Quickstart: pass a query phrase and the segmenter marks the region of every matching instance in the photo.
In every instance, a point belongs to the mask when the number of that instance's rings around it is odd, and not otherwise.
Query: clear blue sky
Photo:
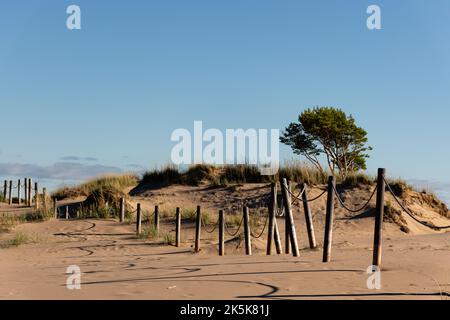
[[[19,0],[0,3],[0,165],[21,175],[25,169],[44,176],[48,170],[69,163],[75,175],[83,168],[94,172],[118,168],[128,170],[140,167],[151,168],[169,162],[171,148],[170,133],[177,128],[192,128],[193,120],[202,120],[207,128],[285,128],[305,108],[318,105],[337,106],[352,114],[369,133],[370,144],[374,147],[368,164],[371,174],[380,166],[386,167],[391,175],[420,180],[450,188],[450,171],[448,167],[450,155],[450,28],[450,4],[449,0],[421,1],[311,1],[210,0],[112,1],[56,1]],[[71,31],[66,28],[66,7],[71,4],[80,5],[82,12],[82,30]],[[369,31],[366,27],[366,9],[369,4],[378,4],[382,11],[382,30]],[[289,149],[282,147],[282,158],[294,157]],[[68,180],[71,174],[61,174]]]

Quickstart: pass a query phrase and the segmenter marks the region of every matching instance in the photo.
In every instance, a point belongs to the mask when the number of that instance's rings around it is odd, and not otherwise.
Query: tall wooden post
[[[46,214],[47,212],[47,200],[46,202],[47,196],[47,192],[46,188],[43,188],[43,209]]]
[[[178,206],[176,209],[176,247],[179,247],[181,242],[181,214],[180,209]]]
[[[308,184],[304,183],[301,186],[302,190],[304,190],[303,194],[302,195],[303,205],[308,236],[309,244],[311,249],[313,249],[317,247],[316,242],[313,223],[312,221],[312,217],[308,202],[306,190],[307,190],[307,185]]]
[[[224,256],[225,252],[224,239],[224,231],[225,225],[224,214],[223,210],[219,210],[219,256]]]
[[[19,178],[18,180],[17,193],[18,201],[18,205],[21,205],[21,181]]]
[[[154,226],[157,233],[159,233],[159,207],[157,206],[155,206],[154,217]]]
[[[28,202],[28,206],[31,207],[32,200],[31,197],[32,191],[31,193],[32,189],[32,180],[30,177],[28,180],[28,193],[27,198]]]
[[[331,260],[332,233],[333,229],[334,204],[334,195],[335,177],[331,175],[328,180],[327,200],[326,213],[325,230],[324,239],[323,258],[323,262],[330,262]]]
[[[65,209],[65,219],[68,220],[69,218],[69,208],[66,204]]]
[[[120,200],[120,206],[119,211],[120,209],[119,216],[119,220],[122,224],[124,222],[125,218],[125,201],[123,197],[121,197]]]
[[[286,212],[285,213],[285,253],[288,254],[290,253],[290,231],[289,218]],[[288,192],[288,197],[289,205],[291,205],[291,197],[289,193]],[[291,191],[290,184],[288,180],[286,180],[287,182],[288,190]],[[283,201],[284,203],[284,198]]]
[[[24,201],[25,205],[28,205],[28,201],[27,199],[28,191],[27,193],[28,187],[28,179],[26,178],[24,178]]]
[[[4,200],[6,203],[7,199],[7,180],[4,180],[4,185],[3,192]]]
[[[194,251],[197,252],[201,251],[200,250],[200,245],[201,227],[201,207],[199,206],[197,206],[197,211],[196,224],[195,243]]]
[[[53,200],[54,217],[56,220],[58,217],[58,213],[57,200],[55,197]]]
[[[35,198],[34,196],[35,202],[35,209],[37,210],[39,208],[38,199],[38,184],[36,181],[35,186]]]
[[[296,231],[294,223],[292,210],[291,207],[290,196],[289,196],[287,180],[283,177],[281,180],[281,186],[283,198],[283,200],[285,208],[285,214],[288,216],[287,225],[288,223],[290,241],[292,250],[293,256],[298,257],[299,255],[299,251],[297,239]]]
[[[9,183],[9,205],[12,205],[12,180],[10,180]]]
[[[377,191],[376,205],[375,218],[374,242],[373,255],[373,265],[378,267],[378,269],[381,269],[382,244],[382,229],[384,212],[385,184],[385,179],[384,179],[386,171],[384,168],[378,168]]]
[[[142,219],[141,214],[141,206],[139,202],[137,205],[136,223],[136,234],[139,235],[141,234]]]
[[[267,244],[267,248],[266,252],[268,256],[272,254],[272,243],[274,238],[275,222],[276,216],[275,218],[276,204],[276,195],[277,197],[276,185],[274,182],[271,186],[271,194],[269,206],[269,222],[268,229]]]
[[[244,206],[243,211],[244,230],[245,240],[245,247],[246,255],[252,255],[251,244],[251,234],[250,229],[249,216],[248,207],[246,206]]]

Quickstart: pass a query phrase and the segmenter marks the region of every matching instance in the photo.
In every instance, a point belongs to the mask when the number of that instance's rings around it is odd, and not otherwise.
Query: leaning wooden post
[[[281,185],[284,205],[285,207],[285,213],[288,217],[287,223],[288,223],[290,242],[293,255],[293,256],[298,257],[299,255],[299,251],[297,239],[296,231],[293,218],[293,214],[292,212],[288,186],[286,178],[282,178],[281,181]]]
[[[139,202],[137,205],[136,223],[136,234],[139,235],[141,234],[142,216],[141,218],[141,206]]]
[[[384,168],[378,168],[377,191],[376,205],[375,218],[374,242],[373,255],[373,265],[378,267],[379,271],[381,268],[382,244],[382,230],[384,211],[385,186],[385,179],[384,179],[386,171]]]
[[[274,223],[274,238],[275,246],[277,254],[281,254],[283,253],[282,248],[281,240],[276,217],[275,216]]]
[[[36,181],[35,186],[35,198],[34,196],[35,202],[35,209],[37,210],[39,208],[38,199],[38,184]]]
[[[224,239],[224,231],[225,225],[224,214],[223,210],[219,210],[219,256],[224,256],[225,252]]]
[[[57,198],[54,198],[53,201],[54,217],[56,220],[58,217],[58,211],[57,202]]]
[[[157,206],[155,206],[154,217],[154,226],[157,233],[159,233],[159,207]]]
[[[308,184],[304,183],[301,186],[302,190],[304,190],[302,195],[303,205],[308,236],[309,244],[311,249],[313,249],[317,247],[316,242],[313,223],[312,221],[312,217],[308,202],[306,190],[307,190],[307,185]]]
[[[18,180],[17,193],[18,201],[18,205],[21,205],[21,181],[19,178]]]
[[[10,180],[9,183],[9,205],[12,205],[12,180]]]
[[[248,207],[246,206],[244,206],[243,211],[244,230],[245,240],[245,247],[246,255],[252,255],[251,244],[251,234],[250,229],[249,216]]]
[[[197,206],[197,211],[196,224],[195,243],[194,251],[197,252],[201,251],[200,250],[200,245],[201,227],[201,207],[199,206]]]
[[[4,201],[8,200],[7,199],[7,180],[4,180],[4,187],[3,191]]]
[[[331,175],[328,180],[327,198],[326,215],[325,228],[324,239],[323,258],[323,262],[330,262],[331,260],[332,233],[333,229],[334,204],[334,197],[335,177]]]
[[[30,177],[28,180],[28,193],[27,198],[28,202],[28,206],[31,207],[31,203],[32,199],[31,200],[32,188],[32,180]]]
[[[290,233],[289,218],[286,212],[285,213],[285,253],[288,254],[290,253]],[[288,198],[289,206],[291,203],[291,198],[289,192],[288,194]],[[288,180],[287,181],[288,190],[291,191],[290,184]]]
[[[125,201],[123,197],[121,197],[120,200],[120,204],[119,211],[120,209],[119,216],[119,220],[122,224],[124,222],[125,218]]]
[[[266,255],[271,255],[272,253],[272,244],[274,237],[275,222],[276,200],[277,191],[276,190],[276,185],[273,183],[271,186],[271,194],[269,206],[269,223],[268,228],[267,245]]]
[[[181,242],[181,214],[180,209],[178,206],[176,209],[176,243],[176,247],[179,247]]]

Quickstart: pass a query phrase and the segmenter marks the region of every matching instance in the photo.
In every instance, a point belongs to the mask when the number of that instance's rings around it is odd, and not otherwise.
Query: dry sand
[[[192,248],[194,232],[192,224],[183,224],[183,245],[179,248],[169,245],[161,245],[135,238],[134,224],[121,224],[114,220],[53,220],[19,225],[12,232],[0,234],[1,241],[9,239],[19,232],[30,235],[37,242],[19,246],[0,249],[0,299],[447,299],[450,288],[450,233],[436,232],[405,217],[411,232],[407,234],[400,231],[398,225],[385,223],[383,233],[383,256],[382,289],[368,290],[366,283],[369,276],[366,271],[372,261],[373,217],[351,215],[340,209],[336,210],[332,256],[333,262],[322,264],[322,251],[308,249],[302,212],[298,207],[294,213],[301,251],[298,259],[287,254],[265,256],[265,237],[253,241],[253,256],[245,256],[241,242],[232,240],[226,244],[226,256],[218,257],[216,237],[203,233],[202,252],[195,254]],[[234,198],[264,193],[268,190],[257,186],[242,186],[240,190],[217,189],[213,192],[202,188],[174,186],[133,197],[133,203],[140,202],[149,210],[155,203],[169,209],[175,206],[192,207],[200,203],[213,212],[225,203],[232,207]],[[317,238],[322,243],[325,200],[320,198],[312,207]],[[67,269],[71,264],[81,267],[81,290],[66,289]],[[359,194],[353,194],[346,204],[357,206],[371,190],[362,189]],[[175,229],[170,216],[162,221],[162,232],[170,233]],[[447,219],[427,210],[428,218],[437,224],[448,223]],[[310,197],[320,193],[319,189],[310,191]],[[283,220],[279,217],[279,226],[283,233]]]

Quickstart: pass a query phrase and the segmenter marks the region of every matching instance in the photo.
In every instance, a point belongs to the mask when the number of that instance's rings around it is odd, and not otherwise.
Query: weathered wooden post
[[[288,254],[290,253],[290,231],[289,218],[286,212],[285,213],[285,253]],[[287,182],[288,190],[291,191],[290,184],[291,183],[287,180],[286,180]],[[291,198],[290,193],[288,193],[288,197],[289,205],[291,204]]]
[[[39,208],[38,199],[38,184],[36,181],[35,186],[35,198],[34,196],[35,202],[35,209],[37,210]]]
[[[4,200],[6,203],[7,199],[7,180],[4,180],[4,185],[3,192]]]
[[[373,255],[373,265],[378,267],[379,271],[381,268],[382,246],[382,229],[384,212],[385,184],[385,179],[384,179],[386,171],[384,168],[378,168],[377,191],[376,205],[375,218],[374,242]]]
[[[252,255],[251,244],[251,235],[250,228],[249,215],[248,208],[249,207],[245,206],[243,208],[243,215],[244,227],[245,243],[245,247],[246,255]]]
[[[181,242],[181,214],[180,209],[178,206],[176,209],[176,247],[179,247]]]
[[[293,214],[292,212],[288,186],[287,180],[283,177],[281,180],[281,186],[283,198],[283,200],[285,208],[285,214],[288,216],[287,223],[289,230],[289,234],[291,247],[293,255],[293,256],[298,257],[299,255],[299,251],[296,232],[293,218]]]
[[[125,201],[123,197],[121,197],[120,200],[120,205],[119,220],[122,224],[123,223],[125,219]]]
[[[275,246],[277,254],[281,254],[283,253],[282,248],[281,240],[276,217],[275,216],[274,223],[274,238]]]
[[[312,220],[312,217],[308,202],[306,190],[307,190],[307,185],[308,184],[304,183],[301,186],[302,190],[304,190],[302,196],[303,205],[308,236],[309,244],[311,249],[313,249],[317,246],[315,237],[314,228]]]
[[[27,197],[28,183],[28,179],[26,178],[24,178],[24,202],[26,206],[28,203]]]
[[[197,211],[196,224],[195,243],[194,251],[197,252],[201,251],[200,250],[200,245],[201,227],[201,207],[199,206],[197,206]]]
[[[21,205],[21,181],[19,178],[18,180],[17,193],[18,201],[18,205]]]
[[[56,220],[58,217],[58,209],[57,204],[57,200],[56,196],[53,200],[54,217]]]
[[[267,248],[266,252],[268,256],[272,254],[272,243],[274,238],[275,222],[276,216],[275,218],[276,204],[276,196],[277,194],[276,187],[275,183],[272,183],[271,188],[271,196],[269,206],[269,222],[268,229],[267,244]]]
[[[12,205],[12,180],[10,180],[9,183],[9,205]]]
[[[65,209],[65,219],[68,220],[69,218],[69,208],[66,204]]]
[[[43,209],[46,214],[47,214],[47,201],[46,203],[47,196],[47,192],[46,188],[43,188]]]
[[[333,229],[334,204],[334,195],[335,177],[331,175],[328,180],[327,198],[326,215],[325,228],[324,239],[323,258],[323,262],[330,262],[331,260],[332,233]]]
[[[225,252],[224,239],[224,231],[225,225],[224,214],[223,210],[219,210],[219,256],[224,256]]]
[[[142,223],[141,219],[141,206],[139,202],[137,205],[136,223],[136,234],[139,236],[141,233],[141,227]]]
[[[154,226],[157,233],[159,233],[159,208],[156,204],[154,214]]]
[[[33,179],[29,178],[28,183],[28,193],[27,198],[28,202],[28,206],[31,207],[32,199],[31,200],[32,188],[32,180]]]

